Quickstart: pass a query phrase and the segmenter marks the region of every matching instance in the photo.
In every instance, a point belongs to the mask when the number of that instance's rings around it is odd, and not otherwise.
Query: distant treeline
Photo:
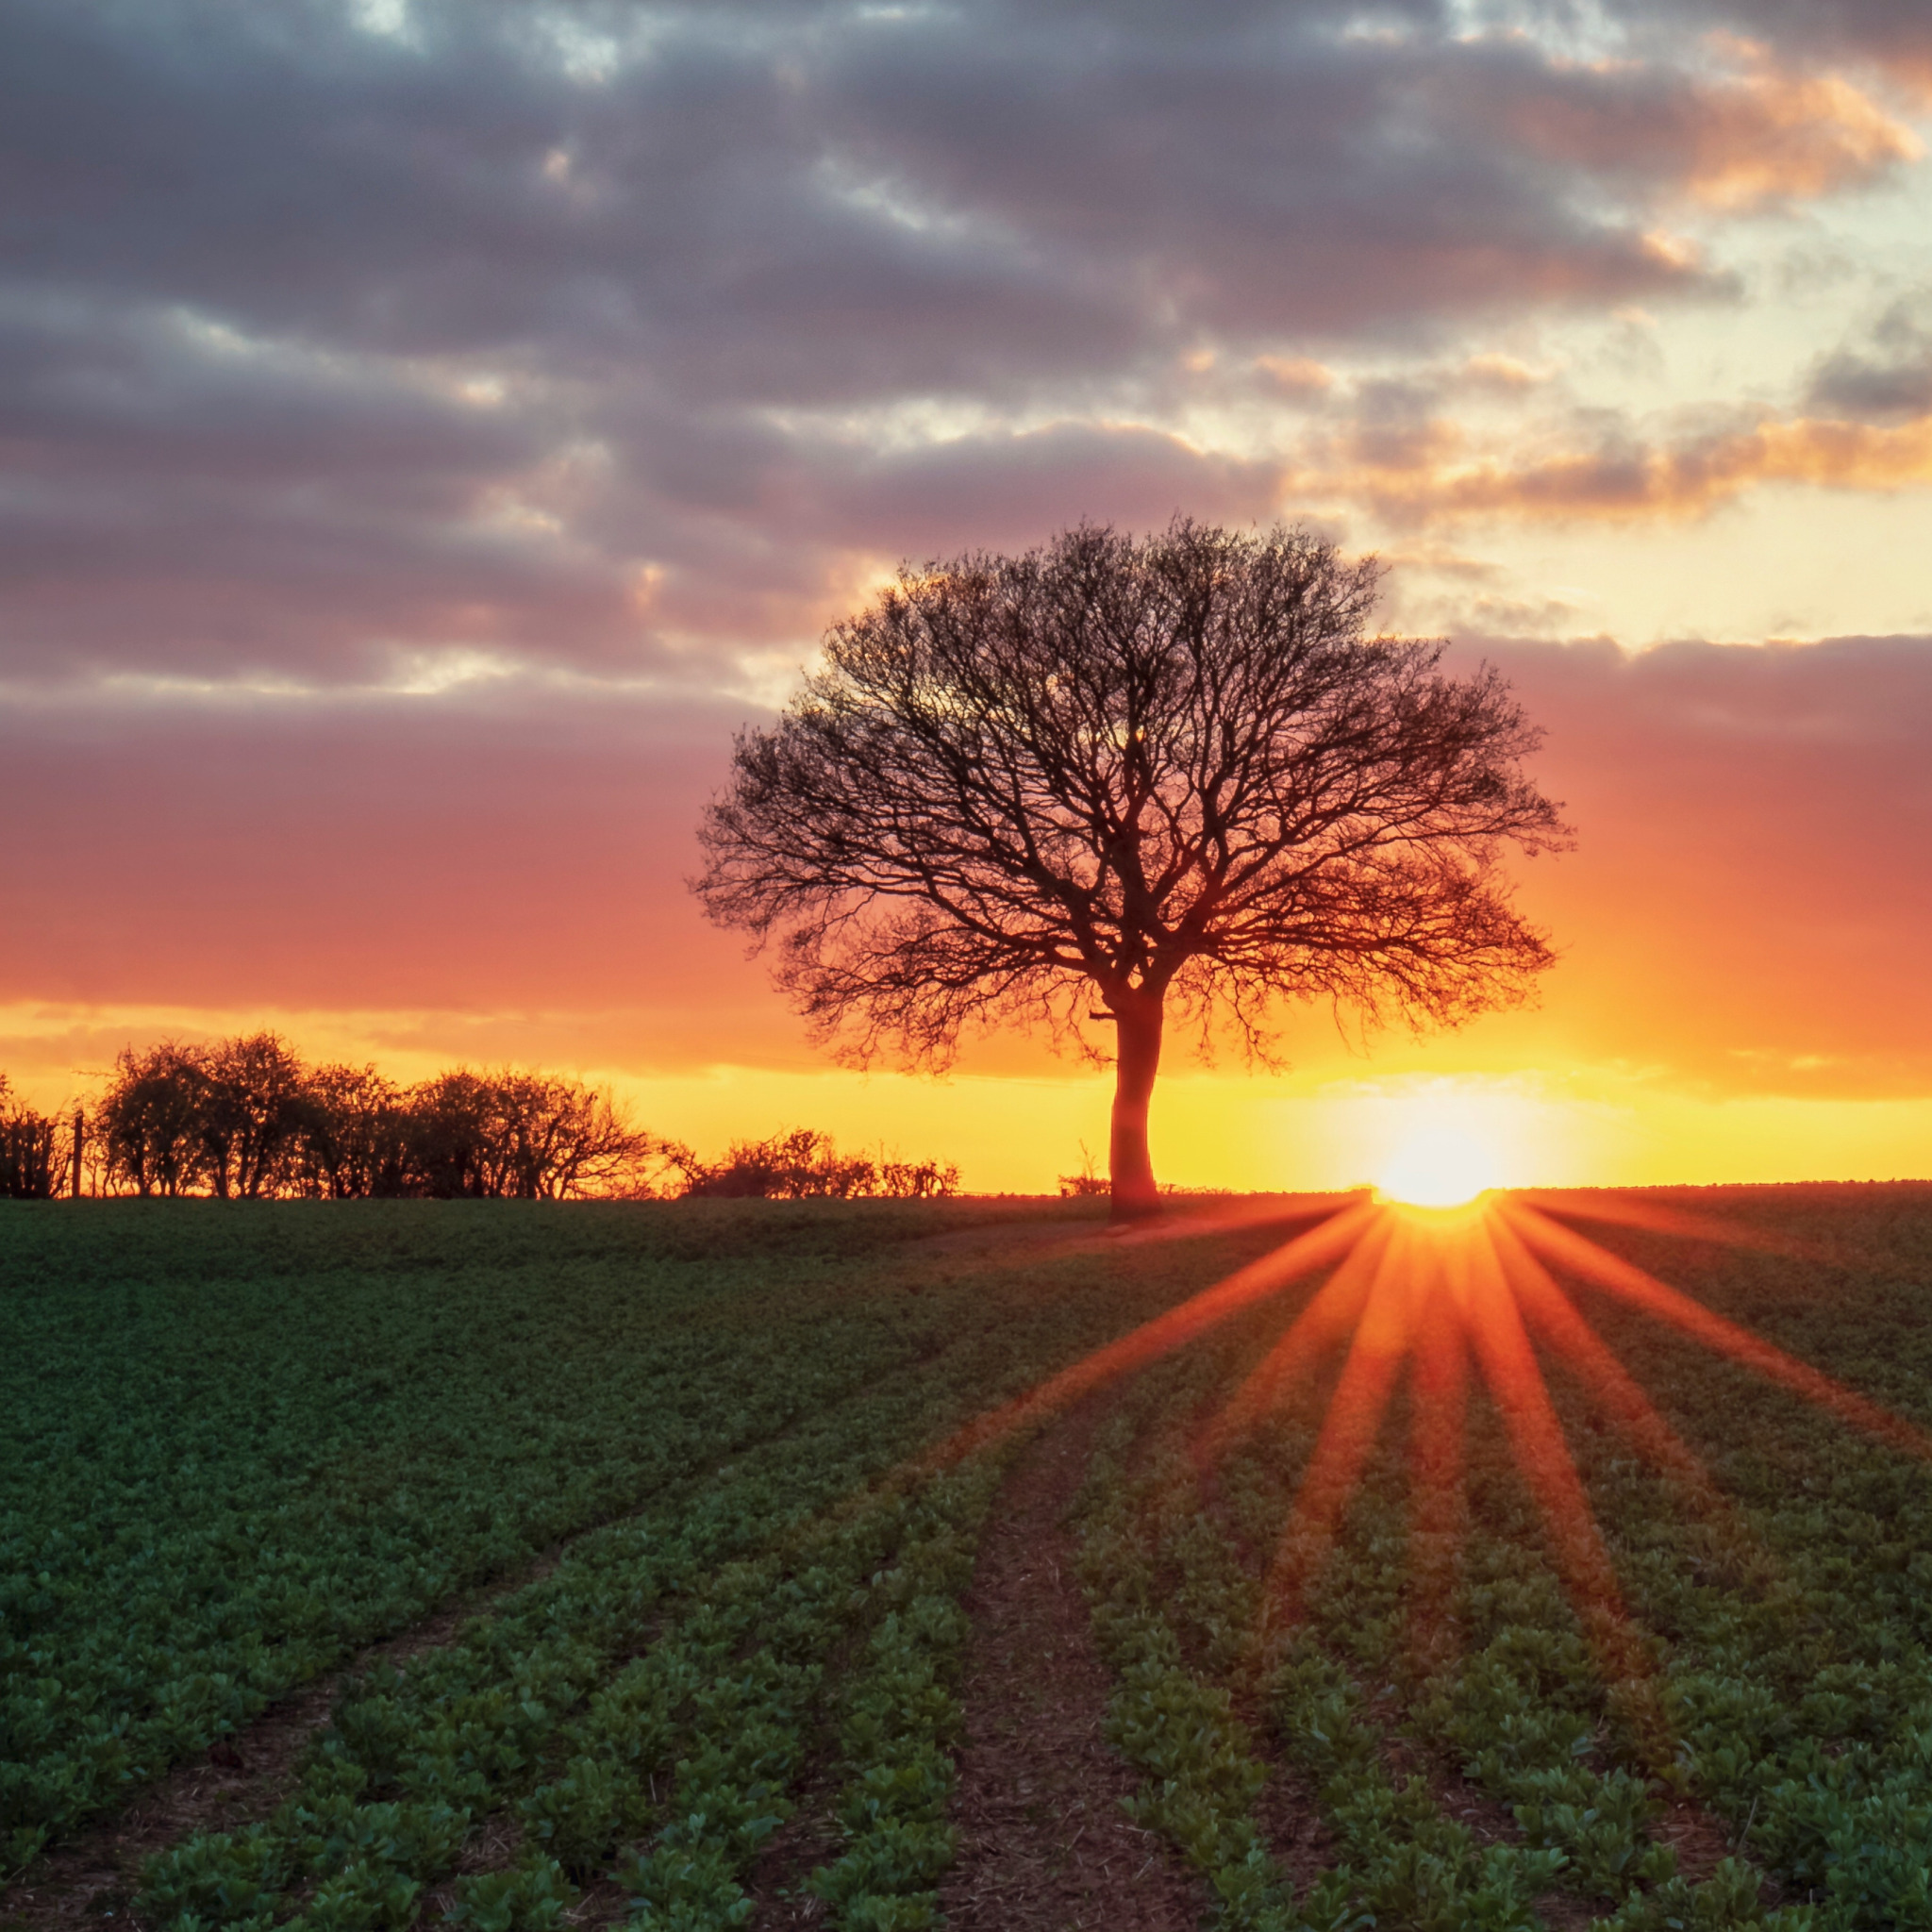
[[[18,1101],[0,1074],[0,1197],[44,1199],[72,1193],[237,1199],[775,1197],[945,1196],[958,1191],[957,1167],[840,1155],[829,1137],[806,1128],[731,1147],[721,1162],[702,1162],[689,1146],[636,1126],[608,1091],[565,1076],[513,1070],[455,1069],[407,1088],[369,1067],[309,1065],[272,1031],[205,1043],[168,1042],[121,1052],[107,1090],[90,1107],[42,1113]]]

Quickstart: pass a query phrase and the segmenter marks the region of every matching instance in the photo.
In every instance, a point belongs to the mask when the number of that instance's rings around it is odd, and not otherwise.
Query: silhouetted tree
[[[1251,538],[1182,521],[1144,541],[1085,526],[1019,557],[971,555],[912,570],[825,636],[824,661],[774,726],[739,735],[730,783],[703,818],[707,870],[693,884],[713,920],[778,942],[777,980],[818,1031],[860,1061],[888,1047],[914,1064],[944,1065],[967,1023],[1030,1015],[1079,1039],[1083,1015],[1116,1029],[1110,1168],[1115,1213],[1152,1212],[1158,1201],[1147,1143],[1148,1111],[1171,1004],[1207,1033],[1220,1016],[1265,1060],[1273,1004],[1322,995],[1361,1013],[1445,1025],[1522,996],[1552,956],[1542,937],[1512,911],[1497,865],[1504,847],[1551,848],[1566,837],[1556,809],[1520,770],[1540,740],[1495,671],[1443,675],[1441,644],[1368,633],[1379,571],[1299,530]]]
[[[761,1142],[741,1141],[730,1146],[723,1161],[708,1169],[694,1166],[688,1171],[686,1192],[691,1195],[734,1198],[848,1198],[872,1194],[876,1188],[876,1169],[871,1159],[839,1156],[830,1136],[803,1127],[776,1135]]]
[[[648,1192],[659,1143],[627,1121],[608,1092],[566,1077],[512,1071],[452,1070],[406,1091],[371,1068],[307,1067],[285,1041],[267,1033],[195,1045],[168,1042],[122,1054],[95,1120],[111,1186],[168,1195],[205,1191],[238,1200],[293,1192],[323,1197],[561,1198]]]
[[[45,1200],[63,1191],[72,1157],[70,1133],[61,1116],[42,1113],[14,1095],[7,1076],[0,1074],[0,1198]]]
[[[801,1127],[777,1134],[762,1141],[741,1141],[731,1145],[722,1161],[707,1165],[680,1143],[662,1143],[668,1161],[681,1174],[686,1196],[728,1198],[939,1198],[958,1192],[958,1167],[934,1161],[913,1162],[841,1155],[829,1134]]]
[[[415,1191],[410,1161],[408,1105],[403,1091],[372,1067],[357,1068],[334,1063],[314,1069],[304,1083],[295,1172],[299,1191],[327,1199],[402,1196]]]
[[[930,1159],[915,1162],[885,1158],[877,1166],[876,1191],[882,1196],[891,1198],[949,1198],[958,1191],[959,1174],[957,1165]]]
[[[202,1044],[163,1041],[139,1053],[129,1047],[117,1057],[114,1076],[95,1113],[110,1182],[144,1194],[176,1195],[205,1190],[221,1198],[260,1198],[285,1192],[294,1175],[306,1108],[307,1070],[292,1049],[271,1031]]]
[[[197,1050],[164,1041],[142,1051],[125,1048],[117,1056],[113,1079],[95,1111],[95,1126],[103,1147],[108,1185],[130,1185],[139,1195],[176,1195],[194,1191],[203,1179],[205,1158],[200,1122],[205,1084]]]
[[[314,1198],[636,1198],[679,1193],[787,1197],[944,1196],[958,1191],[958,1169],[946,1163],[841,1156],[829,1136],[804,1128],[734,1146],[720,1164],[702,1163],[691,1149],[635,1126],[608,1091],[570,1077],[514,1070],[455,1069],[405,1090],[372,1067],[308,1066],[275,1034],[194,1044],[167,1041],[119,1055],[112,1080],[85,1132],[102,1191],[248,1199],[292,1194]],[[61,1191],[72,1173],[75,1125],[12,1102],[7,1075],[0,1074],[0,1194],[40,1198]]]
[[[510,1071],[485,1074],[459,1068],[426,1082],[409,1094],[406,1121],[408,1171],[417,1191],[434,1197],[552,1198],[642,1191],[655,1141],[625,1119],[608,1093],[566,1078]]]
[[[435,1198],[493,1197],[502,1194],[502,1175],[507,1164],[499,1145],[489,1086],[482,1076],[465,1068],[437,1075],[410,1091],[407,1124],[408,1173],[415,1191]]]
[[[608,1092],[573,1080],[553,1075],[516,1074],[497,1077],[496,1108],[507,1154],[505,1191],[520,1198],[563,1199],[581,1194],[635,1192],[643,1183],[642,1168],[656,1146],[652,1137],[631,1126]]]
[[[202,1175],[217,1198],[257,1199],[281,1192],[293,1175],[300,1132],[305,1121],[308,1072],[292,1049],[275,1033],[265,1032],[221,1041],[191,1052],[200,1080],[194,1118]]]

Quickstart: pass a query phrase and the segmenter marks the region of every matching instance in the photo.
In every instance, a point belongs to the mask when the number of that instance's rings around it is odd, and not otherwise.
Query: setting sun
[[[1416,1128],[1396,1147],[1376,1174],[1376,1191],[1382,1199],[1419,1207],[1442,1208],[1457,1206],[1500,1184],[1502,1164],[1497,1150],[1472,1119],[1437,1119]]]

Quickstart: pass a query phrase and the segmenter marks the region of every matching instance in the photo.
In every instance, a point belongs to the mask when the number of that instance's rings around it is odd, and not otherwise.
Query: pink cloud
[[[447,704],[208,717],[73,715],[5,744],[0,796],[8,823],[41,828],[0,853],[0,902],[17,910],[0,929],[0,1003],[175,1006],[203,1009],[421,1013],[479,1058],[564,1050],[636,1066],[817,1065],[796,1023],[736,940],[708,927],[683,888],[699,805],[724,775],[735,709],[715,704],[619,705],[524,694],[491,708]],[[1632,657],[1608,644],[1464,641],[1455,655],[1497,660],[1550,736],[1537,770],[1578,827],[1576,852],[1521,870],[1525,902],[1565,949],[1531,1028],[1549,1067],[1613,1061],[1717,1091],[1845,1095],[1932,1093],[1932,1022],[1919,982],[1932,945],[1932,901],[1919,887],[1932,807],[1932,639],[1902,638],[1749,647],[1684,643]],[[1018,1039],[975,1058],[981,1069],[1038,1067],[1044,1049]]]
[[[1549,738],[1538,769],[1579,831],[1575,854],[1524,873],[1531,900],[1567,951],[1547,990],[1547,1017],[1572,1053],[1707,1082],[1717,1091],[1848,1095],[1932,1092],[1932,1015],[1920,993],[1920,963],[1932,948],[1932,898],[1919,889],[1932,813],[1932,638],[1890,638],[1751,647],[1683,642],[1631,656],[1607,643],[1457,645],[1458,656],[1481,651],[1502,665]]]

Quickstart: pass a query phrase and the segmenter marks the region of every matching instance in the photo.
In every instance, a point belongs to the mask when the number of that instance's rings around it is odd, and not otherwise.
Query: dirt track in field
[[[1208,1905],[1206,1887],[1183,1867],[1164,1840],[1132,1824],[1120,1805],[1139,1780],[1103,1738],[1109,1679],[1094,1646],[1065,1521],[1085,1474],[1103,1404],[1091,1402],[1056,1424],[1019,1458],[994,1508],[964,1606],[972,1621],[962,1690],[966,1735],[952,1815],[960,1835],[959,1858],[941,1885],[941,1904],[956,1932],[1192,1932]]]

